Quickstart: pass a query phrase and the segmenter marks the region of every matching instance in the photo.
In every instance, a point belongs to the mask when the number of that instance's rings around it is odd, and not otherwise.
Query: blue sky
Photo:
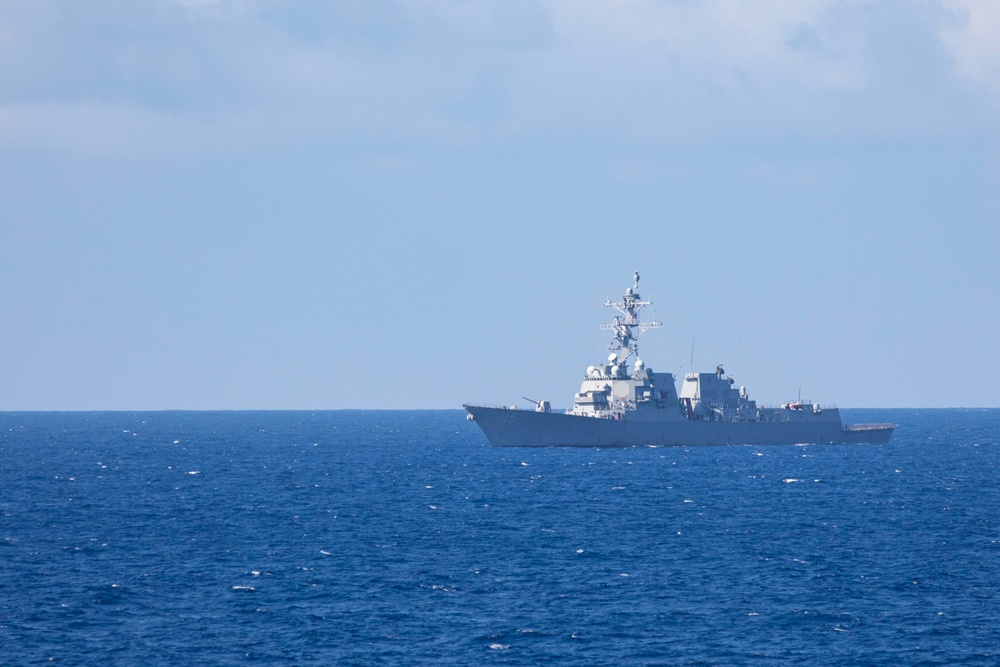
[[[740,2],[536,0],[373,0],[362,3],[225,0],[96,1],[4,0],[0,13],[0,409],[454,408],[467,401],[509,405],[524,395],[567,406],[586,367],[606,356],[603,300],[621,294],[636,269],[664,327],[642,338],[642,358],[656,370],[687,371],[694,340],[694,365],[711,371],[719,362],[761,402],[778,403],[795,396],[855,407],[1000,406],[1000,267],[1000,5],[989,0]]]

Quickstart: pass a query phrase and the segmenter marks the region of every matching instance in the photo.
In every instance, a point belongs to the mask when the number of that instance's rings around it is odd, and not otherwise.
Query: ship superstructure
[[[737,386],[720,364],[713,373],[685,373],[678,393],[673,373],[656,373],[639,358],[637,338],[646,331],[663,325],[658,320],[642,321],[639,312],[651,302],[642,300],[638,290],[639,273],[633,274],[633,286],[626,290],[621,300],[603,304],[619,313],[601,328],[613,332],[607,361],[587,367],[580,390],[574,395],[572,407],[563,413],[552,411],[549,401],[538,401],[534,411],[465,405],[470,419],[475,419],[493,446],[636,446],[863,442],[887,442],[893,431],[893,424],[866,424],[843,427],[838,408],[799,400],[774,408],[757,407],[744,386]]]
[[[570,414],[584,416],[621,418],[625,412],[636,409],[639,403],[659,402],[664,403],[675,398],[672,374],[654,374],[638,357],[638,336],[649,329],[662,326],[660,321],[641,322],[638,311],[652,303],[641,300],[638,290],[639,274],[634,273],[634,286],[627,289],[621,301],[616,302],[606,301],[604,305],[620,312],[611,323],[602,324],[601,329],[613,331],[613,338],[609,346],[610,353],[606,362],[588,367],[580,391],[575,395]],[[628,367],[634,358],[632,370]],[[661,386],[666,389],[660,390],[656,387]]]

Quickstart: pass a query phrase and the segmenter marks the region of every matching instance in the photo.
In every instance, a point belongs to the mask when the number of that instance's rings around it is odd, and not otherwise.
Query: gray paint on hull
[[[588,447],[612,447],[795,444],[856,443],[882,443],[888,441],[893,431],[892,427],[857,430],[844,429],[838,416],[829,414],[822,418],[783,422],[634,421],[627,419],[606,419],[558,413],[550,413],[466,405],[466,409],[483,431],[490,443],[497,447],[538,447],[561,446]]]

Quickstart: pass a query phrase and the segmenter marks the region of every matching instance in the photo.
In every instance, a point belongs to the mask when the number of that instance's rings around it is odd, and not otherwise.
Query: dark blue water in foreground
[[[455,412],[0,413],[0,664],[124,664],[431,665],[508,664],[606,665],[623,664],[1000,665],[1000,410],[845,410],[848,421],[891,421],[901,424],[889,445],[674,448],[619,450],[492,450],[474,424]]]

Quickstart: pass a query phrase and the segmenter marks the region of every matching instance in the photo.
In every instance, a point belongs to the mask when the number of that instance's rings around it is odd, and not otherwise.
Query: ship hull
[[[465,405],[467,412],[480,427],[491,444],[496,447],[619,447],[802,444],[851,443],[885,443],[891,437],[894,427],[888,424],[843,426],[837,414],[810,416],[789,421],[714,422],[691,420],[630,420],[627,413],[622,419],[608,419],[550,412],[543,412]]]

